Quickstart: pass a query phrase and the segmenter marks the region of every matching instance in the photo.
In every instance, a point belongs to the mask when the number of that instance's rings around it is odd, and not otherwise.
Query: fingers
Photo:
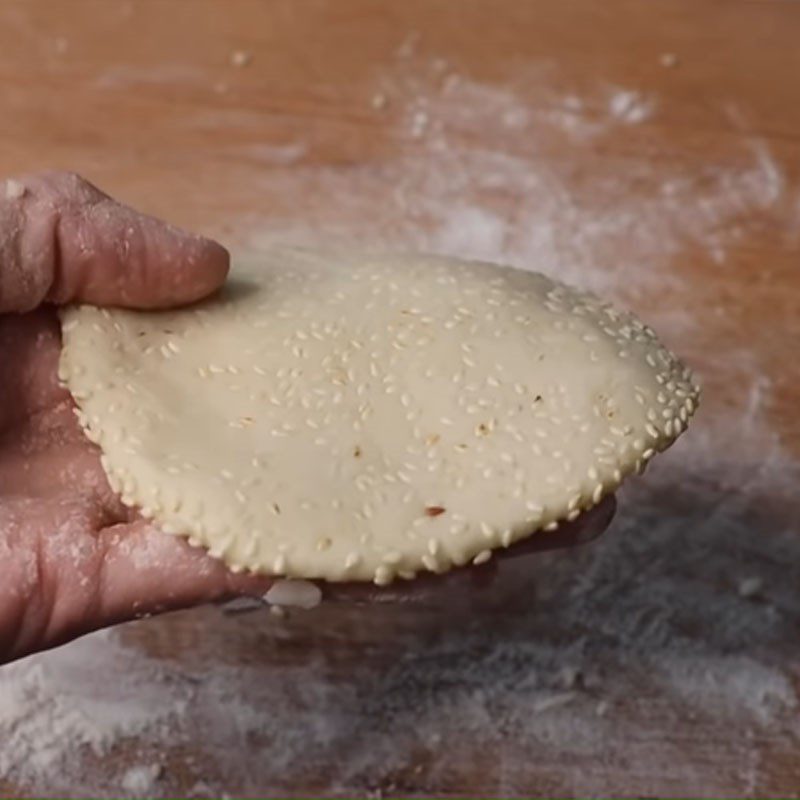
[[[82,302],[147,309],[167,307],[193,302],[213,292],[223,284],[229,268],[229,255],[223,247],[207,239],[187,233],[121,205],[78,176],[67,173],[46,173],[0,183],[0,312],[26,312],[43,302]]]
[[[203,549],[189,546],[182,538],[161,533],[145,521],[110,528],[102,534],[108,537],[103,586],[103,607],[110,620],[128,619],[132,616],[191,606],[198,603],[217,601],[240,595],[262,596],[272,583],[271,579],[244,573],[234,574],[221,562],[208,556]],[[444,575],[424,574],[409,582],[397,582],[386,588],[380,588],[368,583],[321,583],[325,599],[346,602],[405,602],[425,599],[438,592],[450,592],[458,588],[471,592],[488,588],[509,574],[512,562],[518,575],[527,560],[540,551],[572,546],[587,542],[599,536],[608,526],[615,512],[615,499],[609,497],[571,523],[564,523],[557,532],[542,532],[503,551],[496,551],[495,558],[486,565],[456,569]]]
[[[263,596],[273,581],[269,578],[244,573],[233,574],[222,562],[207,555],[204,549],[190,546],[181,537],[164,534],[145,521],[110,527],[100,533],[105,553],[100,590],[100,607],[104,625],[141,616],[245,595]],[[471,591],[489,587],[504,575],[504,564],[514,561],[518,565],[537,551],[573,545],[594,539],[608,526],[616,507],[611,496],[572,523],[566,523],[558,533],[542,533],[497,554],[497,558],[487,565],[454,570],[444,575],[423,575],[412,581],[396,583],[384,589],[368,584],[322,584],[325,600],[349,602],[405,602],[426,599],[436,592],[452,592],[456,587]]]
[[[101,532],[105,553],[100,589],[103,625],[140,616],[226,599],[244,594],[263,595],[272,583],[267,577],[231,573],[221,561],[210,557],[203,549],[190,546],[183,538],[162,533],[144,520],[129,524],[113,526]]]
[[[0,661],[56,645],[101,626],[97,600],[97,575],[101,572],[104,553],[97,536],[91,532],[115,521],[105,506],[91,498],[76,497],[73,492],[56,491],[49,497],[23,491],[0,497],[0,612]]]
[[[517,558],[539,552],[570,547],[589,542],[600,536],[610,524],[616,511],[616,498],[612,495],[605,498],[596,506],[583,513],[571,522],[564,522],[554,531],[541,531],[515,544],[503,554],[507,557]]]
[[[60,387],[57,378],[57,367],[61,346],[58,320],[52,309],[42,308],[28,314],[0,314],[0,436],[21,422],[36,416],[43,410],[50,408],[70,397],[64,388]],[[7,447],[7,443],[2,443],[3,452]],[[4,485],[0,477],[0,488]]]
[[[409,581],[396,581],[383,589],[368,583],[356,583],[326,584],[323,589],[326,600],[346,602],[383,602],[396,603],[425,601],[435,596],[440,597],[460,590],[470,595],[490,589],[513,576],[516,583],[524,583],[527,571],[540,552],[571,547],[594,540],[606,530],[613,518],[616,508],[615,497],[609,496],[573,521],[564,523],[554,532],[540,531],[504,550],[493,550],[493,557],[487,564],[454,569],[442,575],[422,574]]]

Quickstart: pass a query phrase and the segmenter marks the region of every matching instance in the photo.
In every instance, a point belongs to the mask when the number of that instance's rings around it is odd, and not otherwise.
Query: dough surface
[[[64,345],[59,375],[75,397],[86,434],[99,445],[111,487],[167,532],[187,536],[233,567],[292,577],[385,582],[489,558],[491,550],[578,516],[680,435],[695,408],[698,392],[687,369],[633,316],[533,272],[430,256],[379,256],[283,249],[236,259],[229,283],[219,296],[187,310],[153,313],[78,307],[62,312]]]

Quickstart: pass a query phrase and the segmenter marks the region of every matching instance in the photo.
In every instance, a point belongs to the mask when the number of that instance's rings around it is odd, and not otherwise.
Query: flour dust
[[[474,765],[473,789],[495,795],[532,792],[532,781],[558,794],[659,794],[682,788],[744,797],[761,784],[764,753],[795,753],[800,742],[797,690],[800,660],[800,539],[796,536],[798,466],[772,430],[765,409],[773,386],[758,354],[740,338],[720,362],[697,343],[713,304],[699,308],[679,261],[689,251],[722,271],[747,233],[748,220],[773,211],[791,189],[764,141],[748,139],[737,165],[667,159],[656,165],[646,152],[613,147],[658,122],[665,103],[644,91],[599,83],[582,94],[560,85],[555,67],[531,73],[534,101],[517,88],[472,83],[440,59],[424,60],[410,43],[364,101],[372,113],[391,115],[402,155],[377,164],[341,167],[304,166],[305,141],[263,151],[272,168],[252,177],[297,203],[295,212],[237,220],[239,242],[250,249],[287,241],[425,250],[534,268],[609,295],[642,311],[665,340],[712,379],[704,410],[681,442],[620,496],[620,511],[611,531],[587,547],[537,556],[496,604],[439,597],[441,608],[348,609],[329,603],[312,612],[278,619],[263,611],[233,616],[209,608],[98,634],[0,670],[0,780],[42,795],[167,796],[179,790],[198,797],[290,792],[300,786],[323,793],[461,793],[464,765]],[[576,152],[610,151],[591,175],[576,174],[568,161],[548,158],[555,140],[569,142]],[[714,387],[736,381],[741,391],[727,405],[714,401]],[[180,656],[170,657],[172,635],[181,635]],[[731,727],[743,733],[747,747],[726,736]],[[155,656],[145,644],[154,636],[163,645]]]

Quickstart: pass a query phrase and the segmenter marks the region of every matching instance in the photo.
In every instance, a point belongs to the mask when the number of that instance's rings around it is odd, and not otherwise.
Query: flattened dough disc
[[[293,577],[387,582],[425,570],[439,571],[489,556],[487,552],[573,517],[595,504],[684,430],[698,398],[689,371],[634,317],[536,273],[430,256],[372,256],[285,249],[238,259],[223,294],[187,311],[148,313],[80,307],[64,311],[61,377],[76,398],[87,435],[100,446],[111,486],[168,532],[187,536],[234,567]]]

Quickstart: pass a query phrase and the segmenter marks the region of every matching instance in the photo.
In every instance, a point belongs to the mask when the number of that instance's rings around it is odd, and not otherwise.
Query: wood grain
[[[57,167],[75,170],[135,206],[234,243],[270,219],[290,227],[319,219],[384,233],[430,220],[401,212],[391,195],[398,170],[430,146],[405,123],[423,78],[427,87],[451,74],[470,84],[507,92],[542,118],[563,112],[564,96],[585,98],[576,114],[584,128],[607,118],[601,87],[626,87],[657,101],[657,113],[576,145],[559,127],[543,126],[532,139],[528,132],[489,123],[482,128],[448,121],[448,145],[456,154],[502,152],[535,170],[550,169],[577,207],[648,202],[675,174],[717,187],[722,175],[743,173],[767,151],[762,201],[730,206],[722,222],[737,234],[720,261],[706,237],[683,237],[662,282],[615,284],[615,295],[650,320],[678,308],[689,322],[671,329],[671,346],[688,356],[703,376],[706,396],[698,433],[745,411],[756,378],[763,382],[759,416],[786,462],[782,482],[753,484],[730,475],[753,476],[760,454],[737,451],[737,427],[719,441],[721,467],[712,458],[691,487],[664,476],[629,497],[638,524],[683,519],[665,528],[670,548],[690,547],[684,523],[709,541],[701,562],[662,553],[653,561],[654,581],[673,568],[715,593],[735,579],[729,565],[759,563],[778,583],[783,636],[745,641],[739,633],[717,634],[711,612],[680,617],[694,643],[705,641],[719,658],[757,652],[798,681],[800,613],[796,528],[800,502],[785,480],[800,457],[800,361],[795,354],[800,327],[800,4],[785,1],[595,0],[403,0],[191,0],[6,0],[0,7],[0,175]],[[128,644],[203,682],[202,662],[260,669],[264,679],[252,702],[269,706],[277,692],[293,691],[289,670],[313,674],[362,710],[329,699],[329,710],[351,734],[314,748],[309,761],[273,766],[269,735],[235,744],[253,759],[248,774],[230,772],[223,740],[204,730],[201,744],[164,753],[171,792],[188,793],[199,778],[219,782],[233,796],[262,793],[428,795],[662,795],[798,796],[798,730],[790,714],[741,728],[728,720],[676,708],[648,678],[649,656],[633,647],[622,673],[609,678],[615,699],[607,740],[567,754],[545,738],[532,739],[448,716],[436,741],[415,735],[414,703],[424,704],[430,692],[492,692],[492,687],[451,670],[444,685],[426,686],[426,675],[441,678],[445,661],[486,663],[490,649],[536,638],[566,660],[576,639],[605,663],[603,631],[587,629],[581,605],[572,616],[560,609],[575,584],[609,557],[602,543],[578,554],[545,555],[528,571],[537,587],[532,600],[524,579],[475,604],[468,591],[438,600],[434,608],[322,608],[317,615],[281,622],[262,615],[227,618],[207,608],[130,626],[122,633]],[[740,501],[758,551],[713,516]],[[502,190],[472,200],[511,220],[523,198]],[[375,713],[397,728],[397,752],[370,751],[370,737],[382,735]],[[152,741],[130,741],[114,755],[121,765],[150,752]],[[624,257],[624,236],[595,258],[600,271]],[[621,574],[600,603],[622,603],[632,576]],[[71,791],[71,786],[6,786],[6,793]],[[441,650],[442,630],[456,624],[463,633]],[[301,687],[297,687],[297,717],[311,719]],[[253,56],[244,68],[230,63],[235,50]],[[291,703],[279,705],[291,728]],[[375,94],[387,96],[386,107],[375,108]]]

